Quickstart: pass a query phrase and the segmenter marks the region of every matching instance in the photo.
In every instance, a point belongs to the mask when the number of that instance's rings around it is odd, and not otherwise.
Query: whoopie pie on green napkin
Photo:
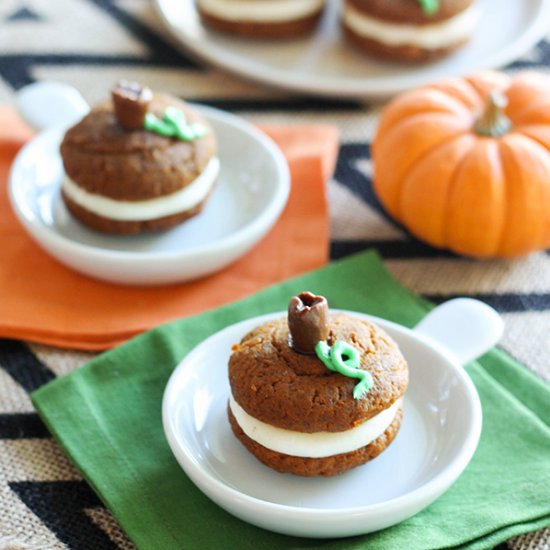
[[[328,540],[298,538],[268,532],[235,518],[205,497],[186,476],[174,458],[165,439],[161,421],[161,399],[170,374],[185,354],[206,337],[235,322],[273,311],[285,310],[290,296],[307,289],[327,297],[332,307],[368,313],[413,327],[432,306],[393,281],[376,254],[368,251],[334,263],[327,267],[287,281],[223,307],[157,327],[100,356],[83,367],[37,390],[32,397],[36,408],[57,440],[139,548],[166,550],[204,548],[277,549],[301,549],[305,548],[410,550],[460,548],[490,548],[515,535],[550,525],[550,388],[507,355],[496,349],[466,367],[482,400],[484,426],[476,454],[457,482],[432,505],[400,524],[370,535]]]

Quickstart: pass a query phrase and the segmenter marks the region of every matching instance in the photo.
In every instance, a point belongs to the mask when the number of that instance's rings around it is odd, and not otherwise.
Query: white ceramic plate
[[[115,283],[153,285],[185,281],[212,273],[228,265],[243,255],[259,241],[275,223],[287,201],[290,184],[287,164],[281,152],[271,140],[242,119],[215,109],[197,106],[212,126],[218,138],[221,170],[218,182],[203,212],[185,223],[168,231],[134,236],[111,236],[91,231],[76,221],[68,212],[59,193],[64,172],[58,148],[66,128],[57,126],[41,133],[20,151],[12,167],[9,185],[10,198],[15,213],[32,238],[50,254],[66,265],[89,276]]]
[[[269,318],[285,315],[281,313],[264,316],[233,325],[213,335],[188,354],[174,372],[166,388],[163,401],[163,425],[172,451],[187,475],[212,500],[235,516],[258,526],[281,533],[311,537],[331,537],[355,535],[381,529],[403,520],[419,511],[441,495],[456,479],[467,465],[476,448],[481,428],[481,407],[475,388],[453,352],[428,337],[447,325],[446,334],[441,338],[462,347],[463,359],[469,359],[493,346],[502,333],[502,322],[494,310],[477,301],[460,299],[448,303],[446,308],[435,310],[418,330],[412,331],[390,322],[356,313],[360,317],[374,320],[396,340],[410,365],[410,385],[406,394],[404,418],[401,429],[392,445],[373,461],[334,478],[302,478],[273,471],[256,460],[233,435],[226,416],[228,395],[227,364],[232,344],[237,343],[246,332]]]
[[[483,11],[473,38],[466,47],[439,61],[421,65],[394,64],[379,62],[358,53],[343,42],[339,27],[339,0],[329,2],[329,8],[316,33],[310,37],[291,40],[266,42],[241,39],[207,30],[199,21],[194,0],[153,0],[162,21],[174,39],[176,45],[210,63],[242,76],[274,86],[300,92],[340,98],[345,97],[371,98],[384,97],[448,76],[463,75],[477,70],[501,67],[525,53],[547,33],[550,16],[550,0],[478,0]]]

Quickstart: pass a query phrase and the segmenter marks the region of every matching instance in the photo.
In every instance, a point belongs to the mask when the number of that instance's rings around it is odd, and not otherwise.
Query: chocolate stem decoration
[[[288,309],[288,325],[290,333],[289,344],[296,352],[307,354],[315,354],[315,347],[318,342],[326,340],[329,334],[328,317],[328,304],[326,298],[312,294],[311,292],[302,292],[298,296],[294,296],[290,301]]]
[[[115,115],[120,126],[126,130],[135,130],[142,129],[144,124],[146,114],[153,97],[152,90],[137,83],[120,80],[112,91],[112,97]]]

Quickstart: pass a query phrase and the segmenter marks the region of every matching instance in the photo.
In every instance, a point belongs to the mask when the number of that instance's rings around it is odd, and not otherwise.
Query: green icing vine
[[[359,354],[355,348],[346,342],[342,341],[337,341],[331,348],[326,341],[319,341],[314,348],[317,356],[329,370],[334,371],[351,378],[356,378],[360,380],[356,385],[353,391],[353,395],[354,399],[359,399],[372,388],[373,383],[372,376],[366,371],[360,369],[360,359]]]
[[[418,0],[422,8],[423,12],[427,15],[432,15],[436,13],[438,11],[439,7],[439,0]]]
[[[144,128],[149,131],[153,132],[165,137],[174,137],[183,141],[192,141],[206,135],[206,129],[198,123],[188,124],[184,113],[180,110],[174,107],[167,107],[165,110],[161,119],[154,114],[150,112],[146,114],[144,122]]]

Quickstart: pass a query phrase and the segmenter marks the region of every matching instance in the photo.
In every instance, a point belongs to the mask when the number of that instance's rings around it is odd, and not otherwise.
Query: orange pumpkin
[[[493,71],[466,78],[453,78],[403,94],[388,104],[383,112],[373,145],[374,189],[385,209],[414,235],[434,246],[477,257],[513,257],[550,247],[550,77],[535,73],[523,73],[513,78]]]

